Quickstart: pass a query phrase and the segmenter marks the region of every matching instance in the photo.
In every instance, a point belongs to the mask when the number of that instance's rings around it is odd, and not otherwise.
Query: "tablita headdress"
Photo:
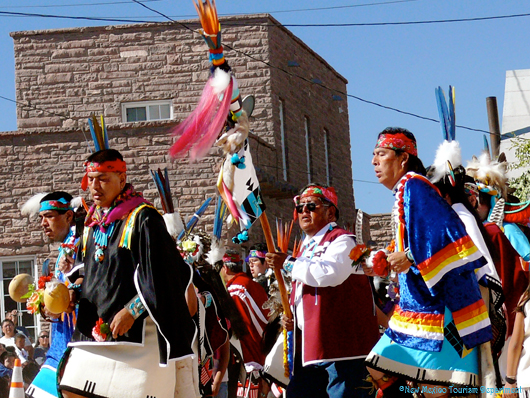
[[[170,149],[170,155],[175,158],[184,156],[189,150],[191,160],[197,160],[205,156],[223,131],[228,119],[227,131],[231,130],[238,135],[222,143],[229,143],[231,147],[229,152],[235,152],[238,146],[242,145],[248,135],[249,127],[248,118],[244,110],[237,83],[225,58],[221,38],[221,28],[216,11],[215,0],[211,1],[193,0],[202,27],[201,34],[209,49],[209,57],[212,64],[210,77],[205,86],[200,100],[195,110],[172,131],[173,135],[179,137]]]
[[[455,92],[454,87],[450,86],[448,94],[448,102],[446,102],[445,95],[441,87],[436,88],[435,92],[440,120],[441,131],[444,140],[440,145],[437,150],[434,162],[429,169],[429,177],[431,182],[434,183],[444,180],[448,182],[453,186],[462,181],[465,174],[465,170],[462,165],[461,152],[460,144],[456,139],[455,99]]]

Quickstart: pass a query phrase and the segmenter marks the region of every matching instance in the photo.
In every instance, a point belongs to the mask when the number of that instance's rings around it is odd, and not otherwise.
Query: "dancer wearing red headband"
[[[192,354],[191,345],[195,330],[185,299],[185,292],[191,281],[191,269],[183,260],[167,230],[162,216],[127,182],[126,167],[121,154],[117,150],[105,149],[92,154],[85,164],[86,175],[83,179],[83,187],[88,188],[94,203],[87,214],[80,255],[85,265],[85,275],[79,305],[77,325],[70,345],[71,349],[65,356],[64,373],[60,382],[60,390],[65,397],[98,397],[119,398],[174,397],[177,378],[175,362],[181,361],[178,368],[185,367],[185,361],[189,361],[190,379],[189,386],[179,386],[180,392],[189,391],[183,396],[194,396],[195,391],[191,379]]]
[[[300,195],[295,197],[295,214],[301,228],[306,235],[301,256],[297,258],[288,257],[286,253],[267,253],[266,258],[270,267],[283,268],[292,272],[293,287],[291,295],[291,303],[295,320],[283,320],[287,330],[295,328],[295,350],[293,375],[287,388],[287,398],[308,397],[370,397],[370,387],[364,380],[369,375],[364,365],[364,359],[379,337],[377,321],[369,280],[362,271],[354,268],[349,254],[356,245],[355,237],[336,224],[339,214],[337,196],[334,188],[315,184],[310,184],[302,190]]]

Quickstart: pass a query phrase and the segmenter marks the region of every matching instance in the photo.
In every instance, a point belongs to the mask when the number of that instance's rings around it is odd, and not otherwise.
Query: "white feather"
[[[214,265],[218,262],[221,261],[225,253],[225,248],[221,246],[220,242],[216,237],[212,237],[211,242],[211,247],[209,252],[208,253],[205,257],[207,262],[213,266]]]
[[[230,74],[224,71],[219,68],[216,68],[214,72],[214,76],[210,83],[213,88],[214,88],[214,92],[215,94],[219,94],[225,91],[227,88],[230,82],[230,78],[231,78]]]
[[[70,205],[74,210],[76,210],[82,206],[83,206],[83,201],[82,197],[78,196],[80,197],[75,197],[71,200]]]
[[[433,163],[434,168],[434,172],[430,180],[433,184],[439,181],[446,175],[449,174],[449,168],[447,162],[449,161],[454,169],[462,165],[461,153],[461,149],[458,141],[450,141],[445,140],[438,148],[436,154],[435,159]]]
[[[163,215],[164,220],[169,234],[175,239],[177,238],[180,233],[184,230],[184,226],[182,220],[178,211],[173,212],[175,213],[167,213]]]
[[[467,174],[471,176],[476,181],[481,182],[487,185],[495,187],[501,191],[502,197],[506,198],[507,184],[506,170],[507,164],[504,162],[492,161],[488,152],[483,152],[478,159],[473,157],[472,161],[468,162],[466,169]]]
[[[30,198],[29,200],[25,202],[21,209],[21,214],[24,216],[33,216],[38,214],[40,210],[40,201],[48,194],[46,193],[39,193]]]

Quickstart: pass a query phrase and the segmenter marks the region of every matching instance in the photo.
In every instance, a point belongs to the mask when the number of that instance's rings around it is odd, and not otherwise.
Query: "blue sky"
[[[438,119],[434,90],[439,84],[446,92],[450,84],[456,87],[456,124],[480,130],[488,130],[486,97],[497,96],[501,121],[506,70],[530,68],[529,35],[530,16],[481,21],[400,25],[332,27],[288,27],[300,38],[326,60],[349,81],[348,94],[373,102],[432,119]],[[269,12],[283,24],[354,24],[467,19],[530,13],[530,3],[517,0],[334,0],[294,1],[218,0],[217,5],[220,14]],[[377,133],[388,126],[400,126],[410,129],[418,139],[419,155],[426,165],[431,163],[441,139],[439,124],[348,98],[356,206],[368,213],[390,212],[393,200],[389,191],[377,183],[370,160]],[[1,0],[0,12],[10,12],[117,18],[129,17],[149,21],[164,21],[131,0],[29,0],[23,1]],[[15,99],[13,45],[9,32],[15,31],[109,24],[102,22],[0,15],[0,49],[2,56],[0,67],[0,96]],[[196,15],[191,0],[150,0],[146,4],[176,19],[184,19]],[[463,148],[463,158],[468,159],[482,149],[483,133],[457,128],[457,136]],[[1,108],[0,131],[16,130],[15,103],[0,99]]]

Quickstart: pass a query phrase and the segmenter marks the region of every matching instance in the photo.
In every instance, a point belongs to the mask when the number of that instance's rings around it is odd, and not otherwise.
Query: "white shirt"
[[[352,266],[352,261],[349,257],[350,252],[356,245],[353,235],[345,234],[338,237],[332,242],[326,243],[323,247],[319,245],[327,231],[338,224],[333,222],[328,224],[312,237],[305,237],[303,244],[304,250],[301,256],[297,258],[293,266],[292,273],[292,279],[298,281],[294,302],[298,327],[303,330],[303,314],[302,291],[303,285],[318,287],[332,287],[340,285],[352,274],[364,274],[362,267],[357,270]],[[321,256],[315,255],[320,252],[324,252]]]
[[[476,270],[475,269],[477,280],[480,280],[485,274],[496,280],[500,283],[500,279],[486,244],[478,226],[475,218],[462,203],[454,203],[452,207],[463,223],[467,233],[471,238],[473,242],[487,262],[487,264]]]

